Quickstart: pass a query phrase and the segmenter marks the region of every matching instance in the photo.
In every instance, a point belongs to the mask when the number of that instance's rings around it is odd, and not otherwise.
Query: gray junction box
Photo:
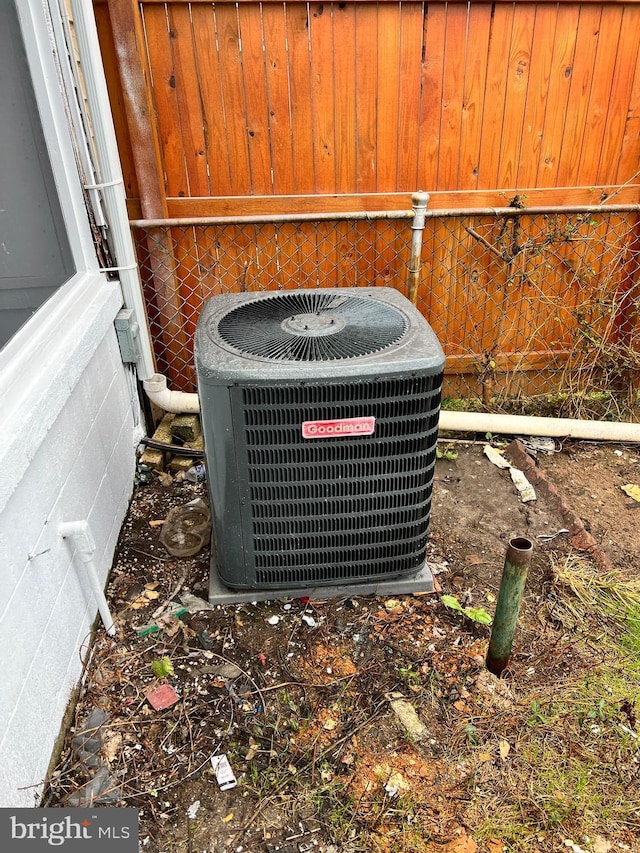
[[[428,323],[404,296],[390,288],[339,288],[219,295],[207,302],[198,321],[195,340],[195,359],[206,457],[212,525],[212,579],[236,590],[305,590],[325,586],[349,586],[415,576],[424,569],[445,355]]]

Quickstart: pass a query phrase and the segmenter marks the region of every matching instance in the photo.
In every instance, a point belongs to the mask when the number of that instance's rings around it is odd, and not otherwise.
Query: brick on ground
[[[165,453],[161,450],[147,447],[140,457],[140,462],[147,465],[151,468],[157,470],[164,470]],[[175,418],[174,414],[168,413],[163,418],[153,434],[153,439],[159,441],[166,443],[172,443],[172,423]]]
[[[186,443],[192,442],[198,439],[201,434],[200,420],[198,414],[179,414],[174,417],[171,426],[171,431],[173,435],[178,437]]]
[[[177,453],[176,455],[169,464],[169,468],[172,472],[185,471],[202,460],[198,458],[181,456]],[[203,437],[204,436],[200,435],[193,441],[185,443],[183,447],[202,451],[204,446]]]

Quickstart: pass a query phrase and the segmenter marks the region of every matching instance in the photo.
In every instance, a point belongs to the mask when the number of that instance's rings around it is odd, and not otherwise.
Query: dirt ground
[[[576,663],[561,642],[566,628],[554,618],[550,565],[593,536],[589,558],[634,576],[640,563],[639,506],[620,486],[640,482],[640,451],[637,447],[571,442],[535,459],[545,476],[534,502],[523,503],[507,471],[497,469],[483,453],[483,442],[439,443],[457,457],[437,460],[428,556],[439,589],[433,594],[384,598],[358,596],[324,601],[297,599],[199,609],[185,594],[207,599],[209,550],[186,559],[171,558],[159,542],[160,525],[170,509],[207,493],[203,485],[157,479],[137,486],[122,533],[108,588],[109,604],[117,618],[118,636],[112,639],[98,626],[73,721],[43,805],[85,805],[92,791],[98,804],[139,807],[141,849],[153,852],[341,853],[415,851],[426,853],[496,853],[517,848],[479,828],[477,802],[491,795],[491,773],[505,773],[511,747],[504,737],[495,748],[476,745],[474,732],[516,696],[563,681]],[[535,547],[510,665],[500,681],[488,675],[484,663],[490,629],[442,605],[440,592],[493,614],[508,540],[527,536]],[[567,826],[561,819],[520,849],[567,850]],[[210,758],[226,754],[238,785],[221,791]],[[618,831],[600,850],[640,850],[640,840],[632,831]],[[103,711],[97,744],[83,743],[81,733],[94,709]],[[165,684],[174,690],[166,707],[153,708],[149,692]],[[169,601],[191,609],[172,619]],[[578,536],[572,511],[585,523]],[[531,808],[522,792],[523,821]]]

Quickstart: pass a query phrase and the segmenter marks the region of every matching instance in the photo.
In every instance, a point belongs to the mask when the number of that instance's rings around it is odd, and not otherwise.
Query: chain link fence
[[[158,367],[176,389],[194,391],[193,342],[195,327],[203,302],[218,293],[316,287],[394,287],[411,298],[435,330],[447,357],[444,407],[579,417],[638,419],[638,389],[640,382],[640,227],[637,209],[604,208],[428,212],[422,237],[421,268],[417,288],[410,274],[413,211],[398,212],[373,220],[360,217],[291,221],[134,223],[134,234]]]

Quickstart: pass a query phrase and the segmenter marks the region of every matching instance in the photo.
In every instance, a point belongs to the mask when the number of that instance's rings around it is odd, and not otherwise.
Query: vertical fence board
[[[605,124],[606,129],[600,151],[600,159],[596,182],[604,184],[614,183],[618,170],[618,159],[621,153],[627,116],[625,111],[630,103],[633,84],[638,65],[638,47],[640,43],[640,18],[624,7],[622,25],[616,58],[610,99]]]
[[[626,117],[624,134],[622,139],[620,157],[615,182],[617,184],[621,184],[637,174],[639,165],[638,144],[640,137],[640,59],[636,64],[634,80],[629,100],[629,106]]]
[[[438,155],[438,171],[436,185],[438,189],[458,183],[462,108],[463,102],[467,27],[468,11],[466,5],[448,4],[446,16],[446,29],[444,49],[443,81],[440,130],[441,140]]]
[[[194,54],[198,72],[197,94],[202,107],[202,111],[210,189],[211,195],[230,195],[232,191],[232,179],[230,169],[231,158],[228,143],[225,119],[225,107],[221,95],[220,69],[213,7],[207,4],[193,4],[192,14],[194,45]]]
[[[355,7],[351,4],[336,3],[333,7],[334,22],[332,51],[334,64],[335,86],[335,124],[336,128],[335,149],[335,157],[336,193],[350,193],[356,185],[356,72],[354,55],[356,34]]]
[[[399,75],[399,89],[398,93],[399,109],[397,146],[398,150],[397,181],[397,191],[412,192],[418,187],[417,166],[417,154],[419,143],[420,91],[415,82],[420,76],[422,56],[422,35],[423,9],[422,4],[413,3],[409,4],[401,4]]]
[[[380,192],[394,191],[397,185],[399,149],[399,129],[400,53],[400,8],[398,4],[379,4],[377,19],[377,124],[376,134],[377,146],[376,154],[378,163],[376,189]]]
[[[240,36],[236,11],[232,4],[215,4],[215,16],[220,72],[221,99],[224,106],[225,124],[230,165],[231,195],[249,195],[252,191],[252,178],[248,144],[246,109],[243,87],[240,47]]]
[[[538,186],[556,186],[557,182],[567,104],[570,92],[572,67],[575,51],[579,10],[574,5],[559,8],[553,49],[551,73],[548,90],[548,101],[549,107],[546,111],[537,181]]]
[[[313,118],[313,146],[315,169],[316,193],[335,193],[336,174],[335,167],[335,111],[333,52],[333,21],[332,4],[312,3],[309,8],[311,69],[312,87],[311,95]]]
[[[579,174],[583,180],[591,175],[591,183],[595,183],[603,140],[606,129],[605,123],[607,115],[614,72],[614,60],[618,48],[622,18],[622,8],[617,6],[604,6],[602,12],[588,109],[586,115],[585,132],[580,161]]]
[[[273,172],[273,191],[277,194],[290,194],[295,193],[291,120],[291,95],[289,87],[289,78],[286,24],[284,4],[263,4],[262,11],[265,51],[265,61],[268,102],[268,111],[271,146],[271,165]]]
[[[478,181],[481,129],[481,119],[485,105],[485,93],[487,66],[487,54],[491,25],[491,9],[487,6],[470,5],[466,49],[467,53],[462,108],[460,135],[460,161],[458,179],[458,188],[476,190]]]
[[[311,80],[309,40],[310,18],[307,5],[302,3],[287,4],[287,34],[289,49],[289,58],[291,97],[292,142],[294,154],[293,163],[294,192],[299,193],[312,193],[316,191],[316,185],[313,142],[313,123],[311,99]]]
[[[420,132],[418,154],[418,182],[420,189],[429,190],[436,186],[438,170],[438,154],[441,141],[440,133],[446,14],[446,6],[431,2],[427,7],[424,20],[423,57],[421,83]]]
[[[252,193],[258,195],[269,194],[273,192],[271,164],[271,146],[266,85],[265,64],[263,45],[261,5],[238,3],[238,24],[241,41],[242,71],[245,102],[251,178]]]
[[[531,52],[535,15],[535,7],[527,4],[521,6],[515,4],[507,76],[500,151],[498,169],[498,184],[505,187],[516,187],[517,181],[518,161],[527,93],[527,88],[531,67]]]
[[[438,155],[438,169],[437,188],[458,184],[460,167],[460,144],[464,90],[465,71],[467,48],[468,8],[464,5],[449,4],[447,8],[446,30],[443,72],[443,98],[441,116],[441,134],[443,142]]]
[[[482,116],[481,145],[477,189],[489,188],[498,185],[498,168],[502,129],[502,123],[495,120],[496,113],[502,115],[505,107],[506,81],[513,15],[513,6],[497,4],[494,10],[487,59],[486,93],[485,102],[488,106]]]
[[[356,192],[376,192],[377,136],[377,52],[371,48],[376,44],[377,34],[377,5],[359,4],[356,7],[356,40],[355,51],[356,73],[356,101],[357,107],[356,120],[357,157],[356,180]]]
[[[168,21],[170,30],[170,40],[173,63],[173,84],[175,88],[180,121],[180,130],[190,196],[206,196],[210,194],[210,189],[207,171],[206,148],[201,100],[197,95],[198,91],[199,70],[196,64],[190,8],[179,4],[173,4],[169,9]]]
[[[557,173],[557,179],[560,186],[569,186],[575,183],[578,179],[582,147],[590,143],[585,137],[586,121],[594,70],[602,10],[597,6],[588,6],[582,5],[580,9],[575,51],[571,73],[569,105],[565,119],[562,147]]]
[[[169,27],[164,6],[149,5],[144,8],[144,24],[149,65],[152,71],[152,91],[156,112],[158,133],[162,147],[166,192],[168,196],[189,196],[189,190],[184,155],[179,111],[176,94],[174,71],[171,50]]]
[[[518,158],[517,186],[525,187],[534,185],[538,170],[545,114],[549,104],[548,93],[551,68],[553,41],[549,35],[554,31],[557,20],[557,9],[552,6],[538,6],[536,9],[531,54],[531,68],[529,74],[523,123]]]

